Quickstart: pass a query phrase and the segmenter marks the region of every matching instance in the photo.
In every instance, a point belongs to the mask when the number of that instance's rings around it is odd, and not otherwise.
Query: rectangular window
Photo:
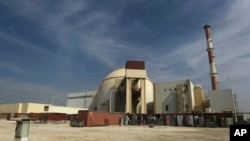
[[[168,107],[169,109],[168,105],[165,105],[165,110],[168,111]]]
[[[44,111],[48,111],[49,110],[49,106],[44,106]]]

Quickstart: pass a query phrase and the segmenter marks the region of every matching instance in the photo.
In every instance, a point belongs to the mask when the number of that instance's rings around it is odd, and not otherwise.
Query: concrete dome
[[[115,70],[107,75],[102,81],[99,87],[96,97],[96,101],[97,111],[108,111],[117,112],[115,111],[116,99],[116,95],[118,91],[117,88],[117,83],[122,82],[126,76],[126,70],[125,68],[122,68]],[[149,78],[147,76],[145,82],[146,86],[145,88],[145,92],[146,98],[145,96],[146,102],[146,104],[152,103],[153,101],[153,84]],[[124,90],[126,89],[126,85],[124,85]],[[111,105],[111,109],[110,107]]]
[[[107,79],[116,78],[120,78],[118,77],[122,78],[120,77],[125,77],[125,68],[121,68],[116,70],[115,70],[107,75],[103,80],[103,81]]]

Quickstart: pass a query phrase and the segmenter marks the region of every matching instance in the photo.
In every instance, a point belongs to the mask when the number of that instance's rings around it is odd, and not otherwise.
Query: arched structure
[[[153,84],[149,78],[145,75],[145,77],[139,76],[142,74],[140,69],[136,69],[130,70],[127,68],[122,68],[113,71],[104,78],[101,83],[96,96],[96,103],[97,111],[121,112],[132,113],[153,113],[153,88]],[[146,75],[146,70],[142,70],[144,71]],[[138,71],[140,73],[137,75]],[[132,72],[133,76],[131,74]]]

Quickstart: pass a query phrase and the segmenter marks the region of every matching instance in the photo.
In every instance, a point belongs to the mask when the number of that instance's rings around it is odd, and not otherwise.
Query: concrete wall
[[[140,70],[130,69],[126,69],[126,77],[135,78],[146,78],[147,77],[146,74],[146,70]]]
[[[221,90],[209,91],[208,94],[209,97],[211,102],[211,112],[215,112],[232,111],[234,114],[235,112],[234,103],[233,99],[232,90],[230,89],[223,89]]]
[[[154,87],[152,82],[150,81],[152,80],[146,79],[145,82],[145,92],[146,98],[145,96],[146,99],[145,100],[146,104],[149,104],[147,106],[149,106],[151,103],[152,107],[148,107],[147,108],[147,110],[151,110],[148,108],[152,108],[152,111],[154,111],[154,106],[153,108],[154,104],[153,106],[154,98],[154,88],[152,87]]]
[[[21,109],[22,107],[22,103],[15,103],[11,104],[0,104],[0,113],[19,113],[23,110]]]
[[[59,113],[76,114],[78,113],[78,110],[86,110],[86,108],[74,108],[59,106],[54,106],[47,104],[28,103],[14,103],[12,104],[1,104],[0,107],[0,113],[45,113],[50,112]],[[48,107],[46,112],[46,108],[44,107]]]
[[[154,85],[154,105],[155,113],[158,114],[176,113],[191,112],[193,111],[195,103],[194,102],[194,96],[193,83],[188,79],[189,80],[184,80],[168,82],[156,83]]]
[[[203,111],[204,107],[204,97],[203,90],[201,86],[196,86],[195,88],[194,86],[194,91],[195,105],[194,110],[197,111]]]
[[[90,110],[94,110],[94,106],[95,107],[92,103],[93,103],[93,100],[97,92],[97,90],[93,90],[95,91],[80,92],[76,93],[72,93],[68,94],[67,103],[67,107],[71,107],[84,108],[88,108]]]
[[[77,114],[79,110],[87,110],[87,108],[76,108],[70,107],[56,106],[52,106],[52,110],[49,112],[60,113],[73,114]]]
[[[154,110],[156,114],[176,113],[177,113],[177,101],[176,84],[180,82],[176,82],[172,83],[170,82],[165,82],[161,83],[155,83],[154,86],[154,104],[155,102],[154,109],[156,110]]]

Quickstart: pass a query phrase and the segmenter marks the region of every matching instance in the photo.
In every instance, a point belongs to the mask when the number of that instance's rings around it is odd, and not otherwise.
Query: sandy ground
[[[229,141],[229,128],[208,128],[186,127],[160,126],[155,126],[151,128],[147,126],[113,126],[91,127],[70,127],[69,124],[51,124],[31,124],[30,129],[30,133],[29,140],[32,141],[83,141],[129,141],[182,141],[180,140],[189,141]],[[16,122],[12,121],[0,120],[0,141],[14,141],[14,133]]]

